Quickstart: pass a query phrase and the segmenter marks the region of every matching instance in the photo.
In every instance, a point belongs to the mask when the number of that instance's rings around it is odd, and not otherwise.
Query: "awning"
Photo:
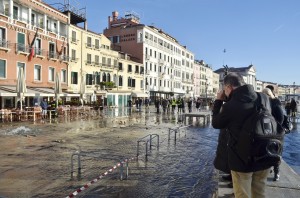
[[[53,97],[55,96],[54,91],[55,90],[50,88],[36,87],[27,87],[27,92],[25,93],[25,97]],[[5,85],[1,86],[0,87],[0,96],[7,97],[15,97],[17,96],[16,87],[14,86],[8,86],[10,85],[4,86]],[[80,95],[81,94],[76,94],[64,92],[61,93],[60,96],[71,97],[79,97]]]
[[[132,92],[131,95],[133,97],[138,97],[147,98],[150,96],[148,94],[141,92]]]

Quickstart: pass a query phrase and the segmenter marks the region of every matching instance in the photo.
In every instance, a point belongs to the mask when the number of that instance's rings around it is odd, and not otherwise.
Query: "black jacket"
[[[228,154],[227,145],[229,138],[229,133],[227,129],[220,129],[220,132],[218,138],[218,143],[216,151],[216,155],[213,163],[215,168],[226,173],[230,173],[230,170],[228,164]],[[213,109],[215,112],[212,113],[217,114],[218,114],[221,107],[224,101],[218,100],[216,101],[215,101]]]
[[[240,132],[244,122],[251,114],[253,110],[255,102],[257,98],[257,94],[254,90],[253,86],[249,85],[245,85],[240,87],[239,87],[232,91],[231,96],[229,101],[222,105],[221,110],[213,109],[212,126],[218,129],[222,129],[226,128],[229,132],[228,151],[228,162],[230,170],[241,172],[251,172],[268,169],[270,167],[259,163],[246,164],[241,160],[236,151],[236,144],[238,140]],[[270,105],[268,97],[264,94],[262,94],[262,100],[270,110]]]

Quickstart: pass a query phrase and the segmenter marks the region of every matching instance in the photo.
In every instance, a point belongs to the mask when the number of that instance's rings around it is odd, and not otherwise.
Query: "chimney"
[[[111,26],[112,25],[110,25],[112,21],[112,17],[110,16],[108,16],[108,27],[110,30]]]
[[[84,28],[87,32],[88,27],[87,29],[87,21],[85,21],[84,24]]]
[[[118,13],[119,12],[115,11],[113,12],[112,13],[113,21],[116,21],[118,18]]]

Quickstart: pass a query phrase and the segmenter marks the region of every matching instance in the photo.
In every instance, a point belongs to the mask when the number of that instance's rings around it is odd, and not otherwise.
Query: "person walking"
[[[172,98],[171,102],[172,110],[173,115],[174,114],[176,107],[176,103],[177,105],[176,100],[175,98]]]
[[[217,129],[227,129],[229,134],[229,138],[227,146],[228,152],[228,164],[232,177],[234,194],[236,198],[253,197],[266,197],[266,186],[267,178],[270,169],[270,165],[265,164],[255,161],[245,164],[242,158],[249,156],[240,156],[237,152],[238,149],[239,135],[245,121],[253,112],[256,107],[256,103],[258,96],[252,85],[245,84],[242,76],[236,73],[228,73],[224,79],[224,90],[219,91],[215,100],[212,118],[212,126]],[[263,95],[263,100],[267,102],[267,96]],[[230,99],[224,104],[223,103],[226,99],[226,97]]]
[[[41,101],[40,105],[42,109],[42,119],[46,119],[47,117],[47,107],[48,109],[47,99],[45,98]]]
[[[192,102],[193,104],[192,99],[191,97],[189,98],[187,104],[188,102],[188,108],[190,114],[192,111]]]
[[[292,117],[296,117],[297,108],[297,104],[294,98],[291,99],[290,107],[291,115]]]
[[[271,89],[270,88],[266,88],[262,90],[262,93],[267,94],[265,95],[269,96],[271,105],[272,113],[273,116],[277,122],[278,122],[281,126],[284,120],[284,114],[283,110],[281,106],[281,101],[280,103],[279,99],[275,98],[275,96]],[[280,176],[279,173],[279,167],[281,163],[279,160],[277,164],[273,166],[274,174],[273,182],[274,181],[278,181]]]

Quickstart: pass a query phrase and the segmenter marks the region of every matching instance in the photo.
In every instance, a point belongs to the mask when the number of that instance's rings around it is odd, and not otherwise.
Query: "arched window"
[[[106,73],[103,73],[102,78],[102,82],[107,82]]]
[[[111,81],[111,77],[109,72],[107,75],[107,82],[110,82]]]

